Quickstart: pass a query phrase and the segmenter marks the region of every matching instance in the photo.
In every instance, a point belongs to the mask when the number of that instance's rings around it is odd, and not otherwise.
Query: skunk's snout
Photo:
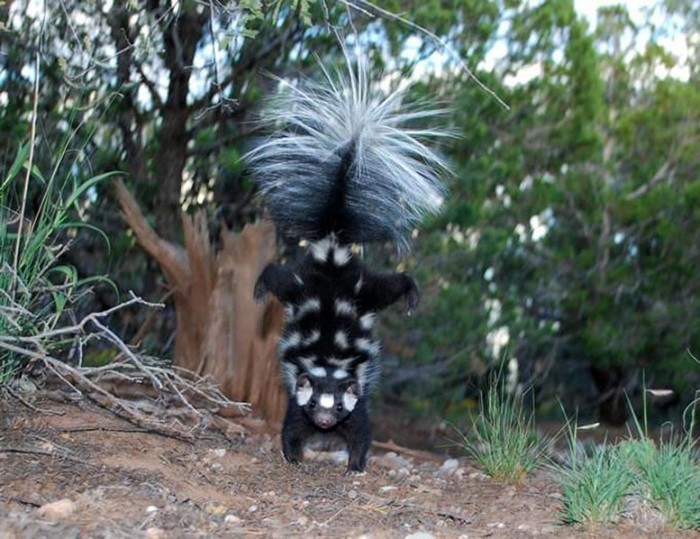
[[[334,418],[328,415],[320,415],[315,418],[316,423],[320,428],[327,429],[333,426],[335,422]]]

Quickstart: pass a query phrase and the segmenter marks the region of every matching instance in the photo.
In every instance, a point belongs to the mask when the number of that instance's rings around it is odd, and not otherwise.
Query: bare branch
[[[360,11],[365,14],[369,12],[380,16],[384,18],[399,22],[413,29],[426,36],[439,45],[441,49],[446,52],[455,59],[460,66],[477,85],[480,88],[492,97],[506,110],[510,110],[510,107],[491,89],[479,79],[469,67],[464,60],[446,41],[427,29],[399,15],[378,6],[366,0],[339,0],[345,5],[350,8]],[[363,10],[360,6],[364,6]]]

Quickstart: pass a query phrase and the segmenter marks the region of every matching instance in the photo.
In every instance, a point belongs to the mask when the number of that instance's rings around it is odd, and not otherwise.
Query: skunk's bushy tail
[[[439,176],[449,168],[442,157],[425,144],[428,140],[449,135],[447,131],[417,127],[427,120],[445,114],[446,110],[406,107],[402,102],[404,92],[400,90],[384,95],[370,83],[362,64],[355,71],[347,61],[347,73],[325,71],[325,80],[321,83],[302,82],[296,86],[281,80],[282,92],[263,110],[263,120],[274,132],[245,157],[254,174],[276,224],[289,235],[314,241],[333,233],[341,243],[392,241],[400,249],[407,248],[410,231],[427,215],[437,213],[445,195]]]

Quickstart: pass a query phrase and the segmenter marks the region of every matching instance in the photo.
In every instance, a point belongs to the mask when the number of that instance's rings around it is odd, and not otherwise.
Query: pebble
[[[406,535],[404,539],[435,539],[434,535],[428,532],[423,531],[419,531],[414,533]]]
[[[487,527],[492,528],[497,528],[501,529],[505,528],[505,524],[502,522],[499,522],[495,523],[491,523],[487,524]]]
[[[309,521],[308,517],[304,516],[300,516],[296,523],[301,526],[305,526],[307,525]]]
[[[216,449],[212,449],[210,450],[211,454],[215,457],[220,458],[224,457],[226,453],[226,449],[224,448],[220,448]]]
[[[258,507],[255,503],[248,508],[248,510],[251,514],[252,513],[256,512],[258,509]]]
[[[151,505],[147,507],[145,511],[148,513],[154,513],[158,511],[158,507]]]
[[[387,492],[393,491],[398,489],[398,487],[392,485],[389,485],[385,486],[381,486],[379,489],[379,491],[384,493]]]
[[[224,522],[228,524],[233,524],[240,523],[242,519],[235,515],[231,514],[227,514],[224,519]]]
[[[157,527],[150,527],[145,530],[145,535],[146,539],[165,539],[167,536],[165,530]]]
[[[353,489],[348,492],[348,497],[351,499],[356,499],[358,496],[358,492],[355,490]]]
[[[60,519],[65,518],[71,515],[75,512],[75,503],[71,500],[67,498],[48,503],[38,508],[37,512],[40,517],[51,519]]]
[[[454,472],[459,466],[459,460],[451,458],[444,461],[444,462],[438,471],[443,474],[450,474]]]

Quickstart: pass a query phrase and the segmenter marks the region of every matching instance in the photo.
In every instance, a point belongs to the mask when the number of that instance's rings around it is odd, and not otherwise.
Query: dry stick
[[[90,314],[84,317],[78,324],[37,334],[30,337],[13,337],[0,335],[0,344],[14,342],[28,342],[38,346],[39,342],[46,339],[69,334],[74,334],[83,332],[87,324],[91,322],[99,328],[104,336],[117,347],[143,372],[150,378],[152,383],[157,389],[161,389],[162,385],[160,381],[150,373],[138,358],[123,342],[119,337],[98,320],[107,316],[118,310],[120,310],[133,304],[140,304],[152,307],[163,307],[163,304],[156,304],[148,302],[138,297],[131,293],[131,299],[106,310]]]
[[[56,452],[44,450],[21,447],[0,447],[0,453],[32,454],[39,455],[49,456],[82,464],[86,466],[95,467],[95,465],[78,458]]]
[[[114,413],[122,417],[125,417],[134,423],[144,428],[178,439],[191,441],[193,437],[189,434],[185,433],[165,424],[155,424],[145,416],[137,412],[119,399],[90,380],[77,370],[54,358],[46,357],[43,361],[55,372],[60,369],[67,371],[73,378],[93,390],[99,397],[94,394],[88,393],[85,395],[90,399],[107,408]]]
[[[156,316],[156,310],[150,310],[148,316],[137,332],[131,340],[131,346],[138,346],[145,337],[150,330],[154,323]],[[167,300],[174,294],[175,290],[169,290],[161,299],[157,304],[164,305]],[[116,357],[119,358],[121,355]]]
[[[22,404],[28,408],[36,412],[44,413],[50,415],[55,415],[62,416],[66,414],[60,411],[56,411],[47,409],[39,408],[33,405],[27,401],[14,391],[11,387],[8,386],[4,388],[8,393]]]
[[[372,441],[372,445],[380,449],[397,452],[423,460],[428,460],[439,461],[441,458],[428,452],[412,449],[397,445],[392,439],[387,442]]]

